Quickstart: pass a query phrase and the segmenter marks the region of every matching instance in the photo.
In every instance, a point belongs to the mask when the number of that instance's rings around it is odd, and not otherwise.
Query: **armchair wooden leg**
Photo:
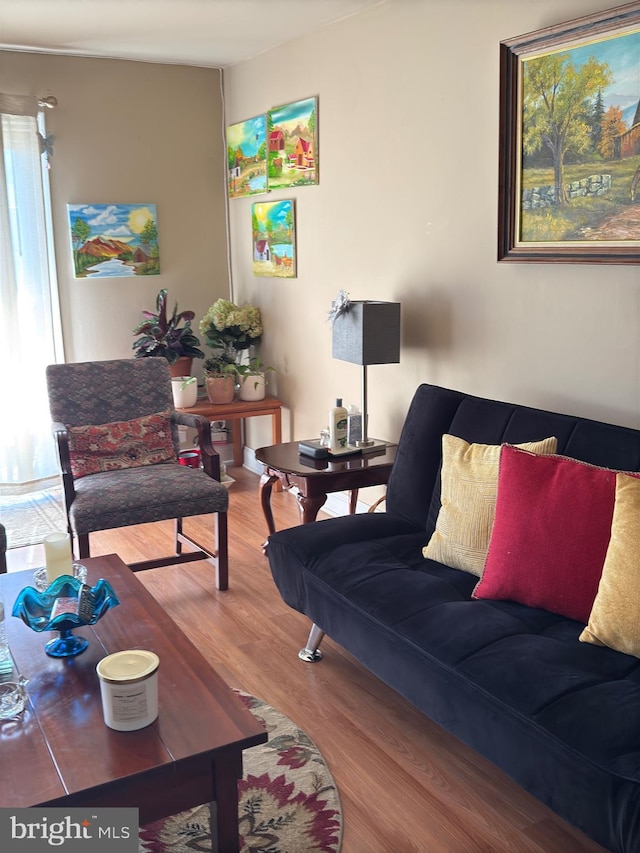
[[[216,570],[216,585],[217,589],[223,591],[228,589],[228,576],[229,572],[228,553],[228,543],[227,512],[219,512],[214,515],[215,535],[215,545],[217,557]]]
[[[7,540],[6,533],[4,525],[0,524],[0,573],[6,573],[7,571],[6,555],[7,545]]]
[[[182,554],[182,542],[181,537],[183,533],[183,522],[182,518],[177,518],[173,521],[175,521],[175,554]]]
[[[88,558],[90,557],[90,551],[89,534],[78,534],[77,538],[78,542],[79,555],[79,559]]]

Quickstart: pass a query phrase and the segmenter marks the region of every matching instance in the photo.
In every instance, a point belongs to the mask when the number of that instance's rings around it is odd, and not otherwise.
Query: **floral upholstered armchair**
[[[90,556],[89,536],[92,532],[175,518],[175,555],[130,564],[133,571],[206,558],[215,567],[217,589],[228,588],[227,516],[228,491],[220,482],[220,459],[211,442],[210,425],[206,418],[174,410],[169,369],[166,358],[149,358],[48,365],[46,372],[50,409],[58,451],[69,531],[77,543],[78,559]],[[203,470],[180,465],[178,461],[179,444],[177,428],[179,424],[197,429]],[[183,534],[182,518],[213,513],[214,521],[214,549],[206,548]],[[193,547],[194,551],[182,552],[183,543]]]

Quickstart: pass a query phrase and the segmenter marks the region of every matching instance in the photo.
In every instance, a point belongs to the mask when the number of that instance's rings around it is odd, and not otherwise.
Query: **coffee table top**
[[[299,442],[295,441],[260,448],[255,451],[255,457],[268,468],[303,477],[325,476],[329,474],[338,474],[349,471],[364,471],[368,469],[385,468],[390,468],[394,462],[397,449],[397,444],[388,444],[381,448],[368,452],[358,452],[342,456],[318,459],[299,453]]]
[[[199,803],[191,801],[194,792],[166,783],[160,784],[164,773],[174,774],[177,762],[189,770],[187,778],[202,786],[204,777],[211,777],[211,762],[217,754],[226,755],[230,747],[240,750],[268,740],[264,729],[124,563],[115,555],[85,559],[91,586],[102,576],[111,583],[121,603],[107,613],[96,625],[75,630],[90,641],[87,650],[74,658],[49,658],[43,648],[52,633],[35,633],[19,620],[8,615],[21,588],[32,584],[33,571],[0,574],[0,590],[5,598],[7,636],[18,671],[27,679],[28,706],[18,721],[0,721],[0,747],[3,767],[0,776],[0,807],[24,807],[49,804],[109,806],[139,806],[142,824]],[[107,654],[136,647],[156,652],[161,660],[158,675],[159,716],[151,726],[130,733],[110,730],[103,721],[99,681],[94,667]],[[163,803],[162,788],[170,789]]]

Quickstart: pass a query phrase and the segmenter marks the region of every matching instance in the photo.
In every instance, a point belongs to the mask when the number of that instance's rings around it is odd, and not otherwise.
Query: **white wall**
[[[359,402],[360,368],[331,358],[331,333],[324,317],[340,287],[356,299],[400,300],[403,313],[402,363],[370,368],[370,434],[396,440],[414,389],[423,380],[482,395],[640,427],[639,299],[640,269],[636,266],[497,263],[499,41],[603,9],[602,0],[389,0],[381,5],[224,71],[227,125],[288,101],[318,95],[320,186],[273,192],[269,199],[294,198],[297,212],[298,278],[287,280],[253,277],[251,262],[251,204],[266,196],[230,200],[232,259],[236,301],[260,304],[264,317],[263,357],[278,367],[277,392],[291,408],[291,439],[317,436],[335,396]],[[270,441],[259,430],[249,436],[253,447]]]

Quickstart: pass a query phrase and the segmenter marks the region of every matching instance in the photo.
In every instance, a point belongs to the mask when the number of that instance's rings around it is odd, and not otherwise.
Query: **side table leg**
[[[356,512],[358,495],[359,491],[358,489],[354,489],[349,492],[349,514],[355,514]]]
[[[276,529],[271,506],[271,495],[274,483],[278,482],[278,477],[268,470],[261,475],[259,486],[259,493],[260,501],[267,526],[270,535],[274,533]],[[263,552],[265,552],[267,541],[263,545]]]
[[[307,497],[299,493],[297,497],[302,524],[310,523],[316,520],[317,514],[326,501],[327,496],[326,494],[313,497]]]

